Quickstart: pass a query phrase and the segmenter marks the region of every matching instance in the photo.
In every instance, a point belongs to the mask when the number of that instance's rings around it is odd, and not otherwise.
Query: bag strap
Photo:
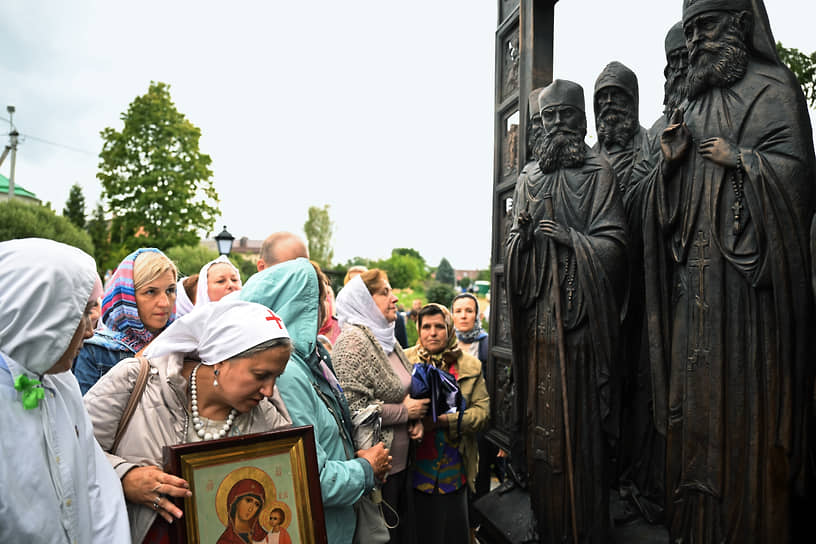
[[[134,386],[120,420],[114,439],[113,445],[110,451],[111,453],[115,452],[124,433],[137,406],[146,386],[149,375],[150,366],[148,360],[143,357],[138,357],[140,364],[140,370]]]

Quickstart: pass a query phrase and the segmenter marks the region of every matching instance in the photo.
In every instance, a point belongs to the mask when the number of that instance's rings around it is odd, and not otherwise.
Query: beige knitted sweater
[[[370,404],[401,403],[405,396],[402,383],[392,368],[387,355],[369,329],[361,325],[353,325],[345,328],[338,338],[332,350],[332,362],[336,373],[347,398],[351,413],[362,409]],[[413,366],[407,359],[399,344],[395,344],[394,351],[406,370],[410,374]],[[393,429],[389,426],[382,426],[382,440],[389,449],[393,438]]]

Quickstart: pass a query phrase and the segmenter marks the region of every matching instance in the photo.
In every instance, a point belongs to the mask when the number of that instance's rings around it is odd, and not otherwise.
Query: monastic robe
[[[530,487],[542,542],[561,542],[570,532],[570,512],[561,385],[550,256],[553,243],[541,233],[531,234],[545,216],[543,195],[551,193],[555,220],[569,228],[572,247],[557,245],[558,280],[566,342],[566,375],[574,469],[578,531],[582,542],[604,542],[608,525],[608,480],[605,474],[605,431],[616,435],[617,429],[611,410],[613,390],[612,364],[625,289],[626,235],[624,213],[610,166],[587,147],[584,166],[543,174],[537,163],[529,163],[518,179],[514,199],[514,222],[506,242],[506,273],[519,389],[526,387],[526,454],[532,482]],[[526,209],[533,218],[530,227],[520,226],[517,215]]]
[[[615,360],[621,379],[621,438],[614,455],[618,470],[615,476],[621,479],[621,485],[633,485],[638,489],[632,493],[647,496],[653,503],[664,504],[665,439],[656,431],[652,412],[651,371],[648,350],[648,337],[645,323],[642,228],[642,208],[645,180],[652,171],[657,160],[653,141],[648,130],[639,125],[637,130],[625,147],[615,146],[610,150],[599,142],[593,147],[613,168],[625,211],[629,237],[628,242],[629,271],[628,278],[629,296],[624,320],[621,327],[620,356]],[[648,515],[652,521],[658,517],[657,506],[651,506]],[[640,500],[641,509],[647,506]]]
[[[647,303],[655,394],[656,423],[667,435],[667,490],[674,504],[670,517],[673,542],[789,542],[789,499],[803,451],[802,431],[809,404],[807,394],[811,386],[812,349],[807,346],[813,330],[812,298],[809,292],[808,225],[813,212],[814,154],[807,111],[801,90],[789,70],[777,65],[752,61],[744,78],[729,88],[712,88],[686,105],[684,119],[693,141],[678,170],[668,176],[658,167],[645,202],[644,232]],[[735,196],[740,174],[704,158],[696,151],[700,141],[717,135],[737,144],[741,153],[743,196],[739,203]],[[734,210],[739,212],[738,228]]]

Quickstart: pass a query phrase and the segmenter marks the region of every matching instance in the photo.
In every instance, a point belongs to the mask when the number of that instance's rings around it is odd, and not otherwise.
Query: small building
[[[35,194],[27,190],[15,182],[14,191],[14,197],[26,202],[41,204],[41,200],[37,198]],[[0,175],[0,201],[6,201],[9,197],[9,179],[1,174]]]

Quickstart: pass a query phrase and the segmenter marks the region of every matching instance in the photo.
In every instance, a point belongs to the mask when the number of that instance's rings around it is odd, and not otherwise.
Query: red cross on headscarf
[[[279,329],[283,329],[282,322],[281,318],[280,318],[270,310],[268,310],[269,314],[266,318],[267,321],[275,321],[276,323],[279,327]]]

